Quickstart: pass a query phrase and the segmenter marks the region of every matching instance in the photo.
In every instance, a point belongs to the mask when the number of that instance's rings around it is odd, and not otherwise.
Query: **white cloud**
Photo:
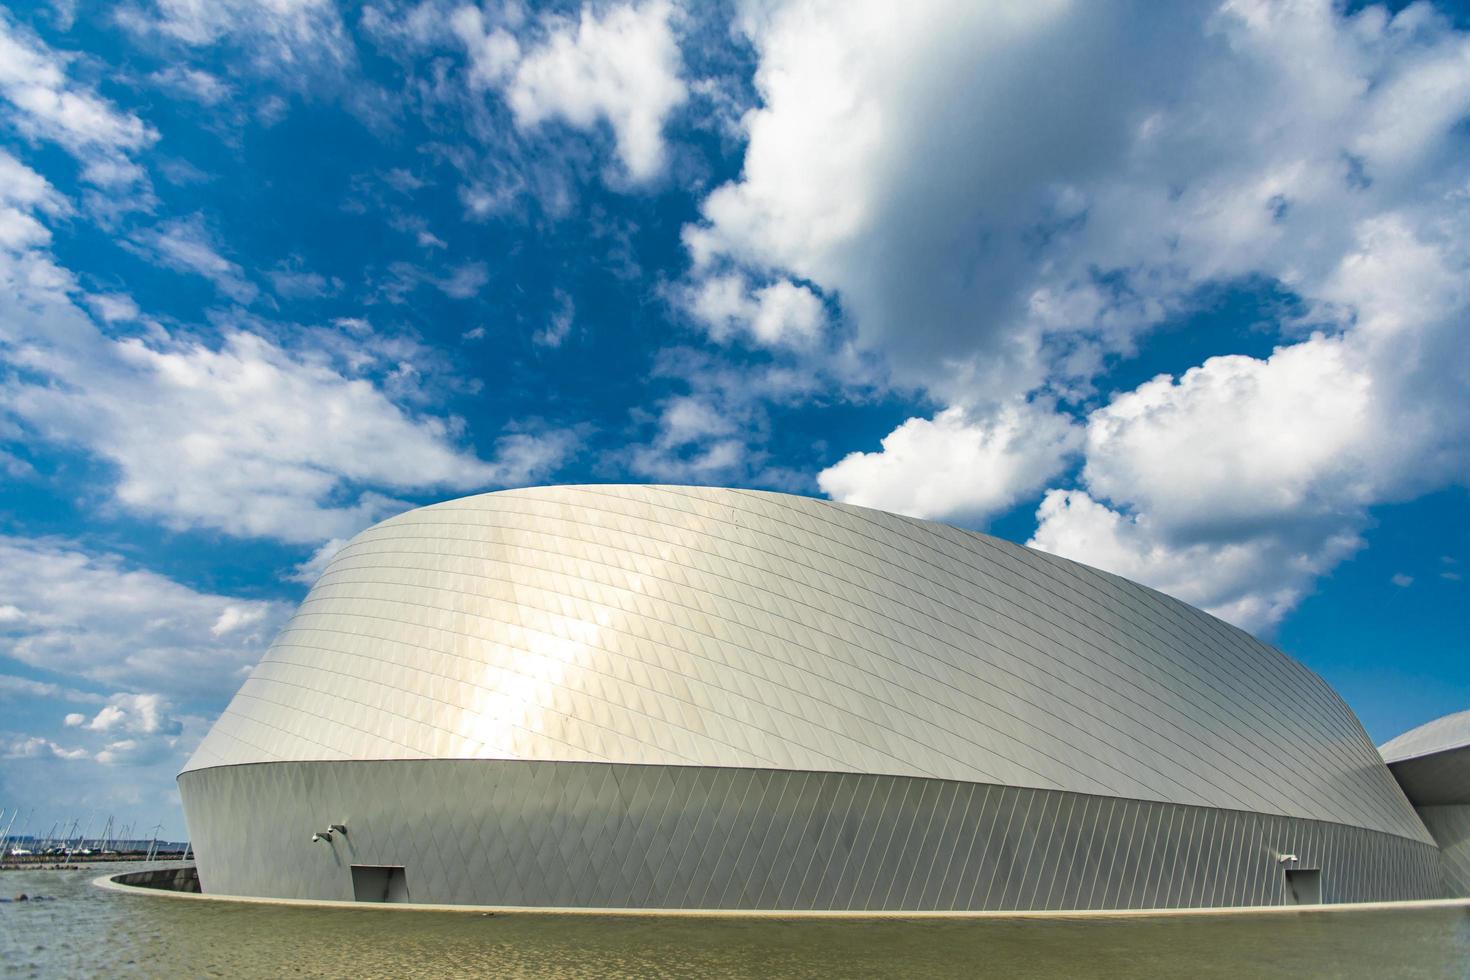
[[[1035,545],[1115,570],[1205,606],[1250,629],[1270,628],[1310,591],[1313,581],[1354,550],[1372,504],[1408,498],[1424,489],[1470,478],[1470,421],[1463,415],[1463,396],[1470,382],[1470,358],[1461,339],[1468,304],[1463,280],[1470,269],[1458,240],[1424,241],[1397,215],[1363,221],[1351,250],[1316,292],[1322,303],[1351,313],[1338,336],[1317,335],[1277,349],[1269,358],[1215,357],[1177,378],[1161,377],[1120,395],[1090,416],[1082,480],[1088,491],[1069,498],[1049,496],[1040,513]],[[1470,208],[1440,211],[1470,229]],[[1179,564],[1184,558],[1198,566],[1192,581]]]
[[[36,475],[34,467],[27,461],[5,450],[0,450],[0,472],[4,472],[8,476],[17,480],[30,478]]]
[[[108,220],[128,211],[150,211],[157,202],[147,172],[134,158],[158,140],[158,133],[132,112],[123,111],[97,93],[92,86],[67,76],[74,55],[54,51],[29,31],[14,24],[6,11],[0,8],[0,121],[31,143],[49,141],[65,149],[80,165],[80,180],[93,186],[82,195],[89,213]],[[37,231],[33,222],[18,220],[14,211],[0,209],[0,247],[12,248],[36,243],[25,238]],[[0,183],[14,175],[0,173]]]
[[[208,106],[215,106],[234,95],[234,88],[212,73],[195,68],[173,65],[148,75],[149,81],[172,93]]]
[[[237,128],[252,118],[265,128],[276,126],[291,110],[293,93],[310,100],[331,98],[373,130],[384,134],[392,128],[399,107],[390,95],[359,71],[355,42],[339,7],[356,13],[357,7],[340,5],[334,0],[122,0],[113,7],[112,20],[130,34],[133,44],[151,56],[171,65],[161,80],[179,94],[209,104],[223,96],[227,120]],[[228,100],[241,78],[254,75],[264,79],[269,87],[242,104]],[[227,81],[215,86],[198,65],[228,65]]]
[[[4,151],[0,149],[0,248],[16,251],[49,245],[51,232],[36,216],[35,212],[55,216],[64,216],[70,212],[70,205],[45,179]]]
[[[926,518],[938,517],[977,522],[1011,507],[1055,477],[1080,443],[1080,435],[1069,419],[1041,405],[1010,405],[989,419],[971,420],[962,408],[952,406],[931,419],[910,418],[883,439],[881,452],[851,454],[817,475],[821,491],[839,501]]]
[[[1048,491],[1038,511],[1039,529],[1028,545],[1081,561],[1153,587],[1254,632],[1271,628],[1309,592],[1315,579],[1362,545],[1353,530],[1336,526],[1304,528],[1298,536],[1290,533],[1246,535],[1224,540],[1180,542],[1151,522],[1147,515],[1125,516],[1092,499],[1085,491]]]
[[[267,609],[259,606],[228,605],[222,610],[219,617],[211,628],[211,635],[219,637],[259,623],[264,617]]]
[[[1156,584],[1189,588],[1172,569],[1182,556],[1223,567],[1189,594],[1254,626],[1274,622],[1351,548],[1371,506],[1466,478],[1470,428],[1463,407],[1470,371],[1460,329],[1469,311],[1470,159],[1463,119],[1470,110],[1470,37],[1424,3],[1390,14],[1375,6],[1349,14],[1326,0],[1281,5],[1234,0],[1212,8],[1175,4],[1142,22],[1107,4],[942,2],[922,5],[794,0],[746,7],[742,27],[756,49],[758,106],[743,118],[747,147],[740,177],[711,191],[684,237],[693,268],[685,285],[704,303],[702,320],[732,330],[744,308],[739,280],[808,282],[838,309],[860,348],[881,356],[897,386],[916,386],[962,415],[964,425],[912,418],[890,436],[883,453],[858,454],[823,475],[834,491],[940,517],[973,514],[1010,492],[959,493],[956,466],[915,466],[915,488],[894,475],[929,442],[966,447],[980,459],[1011,405],[1028,402],[1096,405],[1098,378],[1113,357],[1131,355],[1148,328],[1192,309],[1202,288],[1254,279],[1297,294],[1307,315],[1275,322],[1281,346],[1270,358],[1212,358],[1193,371],[1122,393],[1089,417],[1079,492],[1093,507],[1045,508],[1036,540],[1088,561],[1100,555]],[[1015,493],[1034,490],[1033,472],[1021,467]]]
[[[406,168],[391,168],[382,175],[385,182],[401,193],[408,194],[421,189],[429,183]]]
[[[213,528],[238,536],[263,536],[308,544],[348,535],[406,505],[380,492],[438,488],[477,489],[525,483],[553,469],[572,447],[566,433],[509,433],[495,442],[496,456],[488,461],[456,446],[454,422],[410,413],[373,382],[340,365],[333,349],[308,346],[293,353],[249,330],[228,331],[217,345],[176,338],[157,327],[146,339],[105,337],[72,301],[76,282],[34,243],[18,251],[0,251],[0,359],[19,369],[0,382],[0,411],[38,437],[84,449],[116,467],[115,497],[123,506],[177,528]],[[355,343],[353,350],[370,361],[383,353],[406,365],[414,352],[372,337]],[[44,184],[31,183],[30,197],[44,208]]]
[[[746,469],[748,454],[741,423],[749,420],[750,406],[721,385],[708,386],[708,378],[701,378],[703,391],[666,398],[659,408],[656,435],[646,443],[633,449],[629,463],[633,472],[665,482],[703,484],[719,482]]]
[[[133,690],[151,690],[158,694],[116,694],[92,723],[98,730],[122,723],[139,732],[171,729],[164,697],[226,696],[234,689],[238,669],[254,663],[290,613],[287,603],[244,599],[201,592],[150,571],[133,567],[117,555],[91,553],[66,540],[0,537],[0,593],[26,614],[20,621],[0,626],[0,654],[38,670]],[[249,624],[220,634],[213,629],[231,608]],[[73,700],[60,687],[53,695]]]
[[[439,288],[448,296],[459,299],[473,298],[489,281],[489,273],[484,262],[469,262],[455,268],[449,276],[437,281]]]
[[[1126,500],[1170,527],[1230,526],[1247,524],[1280,514],[1303,514],[1317,505],[1332,510],[1362,502],[1371,489],[1360,482],[1378,454],[1367,452],[1382,437],[1370,431],[1380,420],[1374,412],[1372,383],[1341,340],[1320,337],[1282,348],[1265,361],[1241,356],[1215,357],[1176,380],[1164,375],[1120,396],[1090,416],[1083,479],[1093,492],[1108,499]]]
[[[125,156],[148,146],[158,139],[158,133],[133,114],[120,111],[106,99],[68,80],[66,70],[67,57],[49,49],[43,42],[14,25],[6,14],[0,11],[0,95],[11,105],[10,118],[21,134],[58,143],[93,168],[90,172],[98,183],[117,183],[122,175],[130,173]]]
[[[141,311],[131,297],[124,294],[94,294],[86,296],[86,303],[104,323],[128,322],[137,321],[140,317]]]
[[[571,332],[575,319],[575,306],[570,296],[561,290],[556,290],[556,308],[544,326],[533,334],[532,341],[539,346],[557,348],[563,344]],[[465,333],[466,338],[469,339],[469,333]]]
[[[91,811],[115,817],[114,830],[130,823],[145,838],[159,819],[165,820],[164,836],[182,840],[185,830],[178,815],[174,777],[210,722],[199,715],[176,715],[176,724],[162,725],[151,734],[91,730],[79,724],[88,720],[87,716],[67,719],[72,723],[56,732],[0,732],[0,754],[8,758],[4,774],[7,791],[36,805],[35,822],[24,830],[43,833],[55,818],[64,818],[67,827],[75,813]],[[99,833],[105,820],[100,816],[90,831]]]
[[[744,276],[737,273],[709,276],[689,289],[684,301],[691,313],[716,341],[725,341],[739,333],[747,334],[762,346],[810,346],[824,330],[826,316],[820,299],[808,288],[783,279],[752,291]]]
[[[118,22],[141,37],[161,37],[195,48],[232,40],[249,52],[249,63],[258,70],[273,72],[307,69],[315,73],[346,66],[353,60],[352,45],[333,0],[143,0],[135,5],[125,5],[117,11]]]
[[[995,352],[995,338],[1013,317],[1024,279],[1017,250],[987,229],[998,221],[1013,229],[1036,200],[1016,185],[1057,179],[1041,158],[1083,152],[1096,156],[1106,148],[1089,145],[1103,120],[1083,118],[1083,107],[1067,105],[1058,92],[1079,90],[1071,99],[1087,103],[1088,62],[1068,67],[1084,74],[1059,73],[1048,62],[1056,49],[1098,29],[1101,43],[1114,37],[1092,5],[1076,8],[1070,21],[1062,5],[956,2],[906,7],[880,3],[800,3],[751,5],[743,24],[760,57],[755,83],[763,104],[744,118],[748,141],[741,179],[717,188],[703,203],[704,222],[685,231],[697,267],[724,257],[760,270],[776,268],[840,296],[864,344],[881,347],[904,379],[935,383],[939,357]],[[1028,112],[1013,113],[1016,92],[1027,92]],[[1047,124],[1031,132],[1025,122],[1046,118]]]
[[[520,188],[513,183],[492,188],[480,182],[476,182],[459,189],[459,197],[466,210],[466,218],[482,221],[505,212],[514,201]]]
[[[295,566],[287,578],[308,585],[314,584],[324,571],[329,563],[347,543],[347,538],[333,538],[316,549],[308,560]]]
[[[271,271],[269,275],[274,291],[283,298],[294,299],[313,299],[335,296],[343,290],[344,283],[337,277],[326,277],[319,273],[300,268],[298,263],[293,262]]]
[[[101,751],[96,754],[97,761],[105,765],[116,765],[128,761],[135,756],[140,746],[140,742],[135,739],[124,739],[111,742]]]
[[[0,201],[7,205],[38,210],[50,215],[64,215],[70,212],[70,208],[65,198],[56,191],[46,179],[6,152],[0,150]],[[32,243],[22,242],[9,248]]]
[[[77,760],[87,758],[89,754],[85,748],[66,748],[46,738],[37,736],[12,736],[5,744],[3,757],[8,759],[55,758],[66,760]]]
[[[151,693],[140,694],[120,693],[112,696],[90,721],[83,716],[73,714],[66,717],[65,725],[95,732],[149,736],[156,735],[172,736],[181,733],[184,724],[174,715],[172,705],[160,695]]]
[[[481,88],[498,87],[506,82],[521,59],[521,47],[515,36],[503,27],[487,25],[485,16],[478,7],[464,6],[454,11],[449,22],[452,32],[465,47],[471,65],[470,78],[472,85]],[[428,9],[426,4],[418,9]]]
[[[0,674],[0,698],[13,697],[62,699],[67,701],[81,703],[100,703],[105,699],[100,695],[78,690],[53,683],[33,680],[12,675]],[[8,622],[16,622],[21,618],[18,616]],[[0,624],[7,621],[0,618]]]
[[[213,282],[220,291],[237,302],[248,304],[258,296],[258,288],[247,279],[241,267],[219,253],[219,244],[206,226],[201,215],[196,215],[163,223],[154,228],[138,231],[131,236],[132,243],[141,254],[174,271],[199,275]]]
[[[1326,1],[1259,9],[1254,3],[1228,4],[1211,16],[1181,4],[1139,27],[1122,9],[1099,4],[934,3],[910,9],[887,4],[808,2],[751,5],[744,25],[760,57],[755,82],[762,104],[745,118],[748,143],[742,175],[705,198],[703,221],[685,230],[700,275],[728,261],[809,281],[839,302],[863,344],[883,353],[899,381],[923,385],[949,404],[999,403],[1080,370],[1088,382],[1098,359],[1078,356],[1078,346],[1127,351],[1135,333],[1184,306],[1198,284],[1260,273],[1292,286],[1318,284],[1350,245],[1359,221],[1408,201],[1428,203],[1464,165],[1442,150],[1470,90],[1466,40],[1424,7],[1388,19],[1375,7],[1345,19]],[[1387,135],[1407,100],[1429,89],[1438,93],[1429,125]]]
[[[669,114],[688,99],[688,92],[682,77],[682,61],[671,24],[676,9],[664,0],[648,0],[644,3],[612,6],[597,12],[591,4],[584,6],[576,23],[552,17],[545,20],[546,36],[536,44],[523,46],[506,27],[489,25],[479,10],[467,7],[454,13],[451,28],[469,54],[471,85],[501,89],[520,127],[528,130],[555,118],[584,131],[603,123],[611,127],[619,159],[629,179],[639,183],[656,177],[663,169],[666,154],[662,129]]]
[[[1399,572],[1391,576],[1390,582],[1395,586],[1401,588],[1406,588],[1412,585],[1414,581],[1413,577],[1407,574]]]
[[[770,429],[767,404],[796,404],[810,399],[820,386],[817,376],[801,367],[778,364],[728,365],[688,350],[676,349],[663,351],[654,366],[653,376],[680,380],[687,391],[659,400],[654,414],[636,413],[654,431],[645,441],[616,456],[617,463],[642,476],[665,482],[731,485],[758,485],[795,490],[810,489],[810,477],[769,466],[769,454],[761,447]]]
[[[132,510],[156,516],[172,527],[212,527],[233,534],[307,543],[347,535],[407,505],[368,490],[345,496],[349,487],[377,486],[403,490],[434,487],[468,489],[522,483],[555,467],[570,446],[565,436],[512,434],[496,442],[497,458],[488,462],[455,448],[443,420],[411,417],[365,380],[350,380],[326,365],[296,358],[254,334],[231,333],[219,349],[186,343],[159,349],[135,339],[115,341],[92,337],[83,361],[69,359],[72,352],[34,347],[15,358],[61,382],[52,384],[11,383],[0,394],[0,403],[46,438],[83,447],[118,466],[117,500]]]

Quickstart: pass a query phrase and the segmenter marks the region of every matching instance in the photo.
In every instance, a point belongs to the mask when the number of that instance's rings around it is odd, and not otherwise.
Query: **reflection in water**
[[[0,904],[0,970],[7,976],[78,976],[383,977],[504,975],[541,977],[768,976],[1239,977],[1465,977],[1470,974],[1470,915],[1463,909],[1107,920],[828,921],[582,917],[275,907],[133,896],[101,891],[89,883],[106,869],[0,873],[0,899],[23,893],[53,897],[54,901]]]

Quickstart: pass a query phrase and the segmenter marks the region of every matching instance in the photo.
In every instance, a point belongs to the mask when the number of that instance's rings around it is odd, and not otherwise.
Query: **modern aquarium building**
[[[509,490],[412,510],[361,533],[337,555],[178,777],[204,893],[295,898],[586,908],[865,911],[1138,909],[1417,899],[1445,895],[1441,849],[1350,709],[1318,676],[1278,650],[1195,608],[1111,574],[979,534],[863,508],[774,493],[686,487],[584,486]]]

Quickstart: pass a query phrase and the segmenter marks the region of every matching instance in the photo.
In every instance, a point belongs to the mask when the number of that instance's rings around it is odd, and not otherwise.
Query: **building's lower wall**
[[[1320,868],[1324,902],[1431,898],[1442,895],[1440,856],[1434,847],[1388,834],[1310,820],[1038,790],[904,777],[741,769],[540,762],[435,760],[267,763],[190,771],[179,781],[205,893],[352,900],[352,865],[402,866],[408,901],[519,906],[821,910],[1039,910],[1271,905],[1283,903],[1283,867]],[[329,842],[311,842],[312,834],[338,822],[349,829]]]
[[[1419,815],[1439,845],[1443,858],[1444,887],[1450,897],[1470,897],[1470,804],[1425,806],[1417,808]]]
[[[190,865],[183,867],[157,868],[113,875],[111,880],[120,884],[136,887],[153,888],[167,891],[199,893],[200,887],[196,866]]]

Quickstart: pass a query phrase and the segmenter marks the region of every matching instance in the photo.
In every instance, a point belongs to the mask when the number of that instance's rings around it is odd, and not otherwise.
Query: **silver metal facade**
[[[1416,807],[1447,804],[1470,804],[1470,745],[1390,762],[1389,768],[1399,782],[1410,802]]]
[[[1404,733],[1384,744],[1379,750],[1386,762],[1393,763],[1470,746],[1470,709],[1435,719]]]
[[[1433,720],[1386,743],[1380,750],[1390,769],[1443,852],[1445,893],[1458,897],[1470,897],[1470,710]]]
[[[409,901],[511,906],[800,910],[1035,910],[1282,905],[1283,868],[1320,868],[1327,902],[1425,898],[1440,894],[1440,858],[1433,845],[1334,823],[1054,791],[908,777],[780,770],[520,761],[400,761],[277,763],[221,767],[187,773],[182,777],[205,892],[351,901],[351,865],[403,867]],[[348,828],[328,842],[309,838],[332,822]]]
[[[320,771],[318,763],[372,760],[495,760],[908,778],[915,785],[963,785],[1209,810],[1376,832],[1373,839],[1427,845],[1432,840],[1349,709],[1320,678],[1282,653],[1191,607],[1115,576],[979,534],[866,509],[772,493],[681,487],[595,486],[508,490],[414,510],[367,530],[340,552],[191,759],[180,782],[206,888],[260,856],[237,852],[211,799],[263,763],[313,763],[278,770]],[[310,834],[321,815],[288,834]],[[1363,872],[1343,865],[1342,881]]]
[[[1444,893],[1452,897],[1470,897],[1470,805],[1431,805],[1419,807],[1418,812],[1426,826],[1439,844],[1442,856]]]

